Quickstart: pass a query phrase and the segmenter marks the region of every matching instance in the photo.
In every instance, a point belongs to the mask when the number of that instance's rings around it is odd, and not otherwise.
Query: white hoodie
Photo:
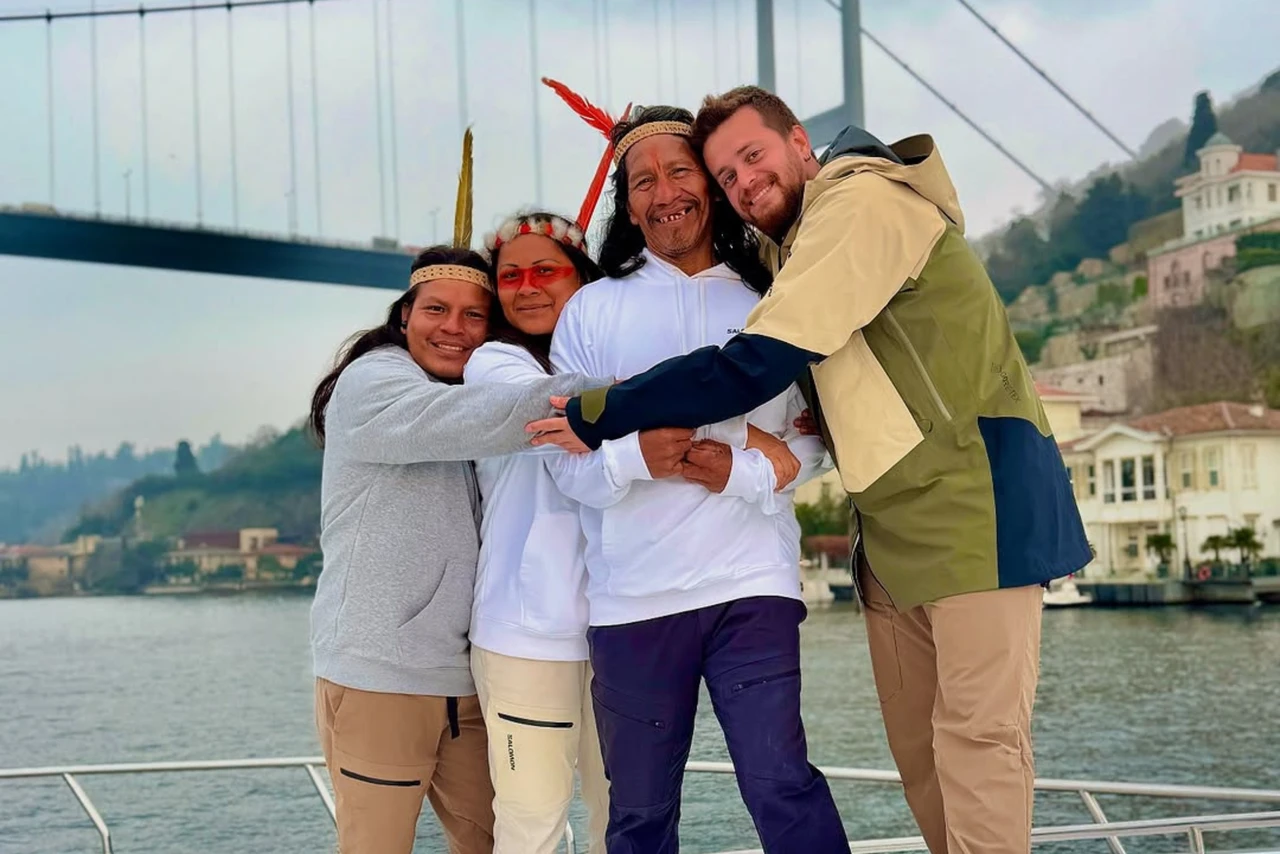
[[[680,478],[651,479],[635,433],[585,455],[559,454],[543,457],[562,493],[580,503],[585,542],[590,625],[611,625],[641,621],[753,596],[782,596],[799,599],[799,527],[793,510],[793,489],[831,465],[819,438],[799,435],[792,424],[805,405],[795,387],[746,415],[698,433],[729,444],[733,452],[731,476],[720,495]],[[556,371],[627,379],[663,361],[707,345],[721,346],[740,331],[759,298],[728,266],[719,265],[691,277],[645,250],[646,265],[625,279],[604,279],[584,287],[567,303],[554,333],[551,356]],[[746,422],[785,440],[803,467],[795,480],[779,494],[772,465],[759,450],[743,450]]]

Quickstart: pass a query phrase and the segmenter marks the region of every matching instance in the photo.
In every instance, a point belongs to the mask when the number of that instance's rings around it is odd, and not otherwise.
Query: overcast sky
[[[297,231],[360,241],[383,232],[415,245],[449,237],[463,114],[476,130],[476,239],[505,212],[535,202],[573,214],[604,143],[534,79],[527,0],[465,0],[467,107],[460,109],[455,3],[444,0],[393,0],[392,39],[387,40],[387,0],[378,1],[385,183],[380,194],[372,0],[335,0],[315,4],[320,191],[317,195],[308,11],[298,6],[287,42],[285,9],[274,7],[233,12],[234,88],[228,85],[228,13],[199,12],[194,40],[188,13],[146,18],[148,160],[143,165],[138,18],[106,19],[97,23],[99,204],[103,213],[141,215],[145,172],[151,217],[190,223],[196,219],[194,106],[198,103],[202,216],[208,224],[232,226],[234,182],[240,227],[287,234],[292,184]],[[0,467],[14,464],[25,450],[60,459],[72,443],[92,452],[129,440],[144,448],[212,436],[240,442],[262,424],[284,428],[302,417],[313,385],[343,337],[380,319],[391,292],[0,257]],[[972,0],[977,7],[1134,149],[1160,121],[1189,117],[1194,91],[1208,88],[1222,102],[1274,69],[1280,2],[1266,0]],[[608,0],[607,29],[594,0],[537,0],[537,73],[562,80],[607,108],[662,101],[694,108],[704,93],[755,79],[754,0]],[[862,0],[863,25],[1049,181],[1074,179],[1123,154],[952,0]],[[981,235],[1037,201],[1039,187],[864,39],[866,124],[887,142],[921,131],[933,133],[957,186],[972,234]],[[0,204],[50,201],[45,24],[0,24]],[[55,206],[75,212],[95,210],[90,24],[70,20],[52,26]],[[777,89],[804,116],[840,101],[839,13],[824,0],[776,0]],[[90,0],[1,0],[0,13],[87,9]],[[543,197],[536,196],[533,93],[539,89]],[[287,76],[290,47],[293,61],[294,162],[291,180]],[[236,135],[233,182],[229,90],[234,92]],[[193,98],[192,54],[198,57],[199,98]],[[119,7],[124,0],[97,0],[100,8]]]

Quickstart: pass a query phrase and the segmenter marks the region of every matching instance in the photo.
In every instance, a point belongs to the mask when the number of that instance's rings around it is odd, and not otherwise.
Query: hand
[[[803,435],[813,436],[821,434],[810,410],[806,408],[802,412],[793,422],[796,429]]]
[[[702,486],[713,493],[722,493],[729,480],[732,468],[732,451],[728,445],[719,442],[703,440],[693,443],[685,457],[681,473],[685,480]]]
[[[685,428],[661,428],[639,432],[640,448],[651,477],[661,479],[681,475],[683,459],[692,446],[693,430]]]
[[[567,418],[561,415],[532,422],[526,425],[526,432],[534,434],[531,440],[533,446],[555,445],[570,453],[581,454],[588,453],[591,449],[581,441],[573,431]],[[552,397],[551,402],[557,413],[562,413],[568,401],[568,397]]]
[[[800,470],[800,463],[784,441],[748,423],[746,448],[760,450],[774,467],[776,486],[774,491],[780,491],[787,487],[796,477]]]

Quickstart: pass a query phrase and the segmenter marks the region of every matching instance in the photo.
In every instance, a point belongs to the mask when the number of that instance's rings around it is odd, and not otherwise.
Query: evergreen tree
[[[1184,156],[1184,165],[1188,167],[1195,167],[1197,163],[1196,152],[1204,147],[1205,143],[1218,131],[1218,124],[1209,93],[1205,91],[1201,91],[1195,96],[1194,109],[1191,128],[1188,134]]]
[[[188,441],[183,440],[178,443],[174,468],[175,473],[178,477],[191,476],[199,473],[199,467]]]

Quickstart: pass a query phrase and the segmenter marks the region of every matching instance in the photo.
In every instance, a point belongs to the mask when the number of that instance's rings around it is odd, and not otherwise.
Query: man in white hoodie
[[[705,679],[737,773],[740,790],[767,854],[825,854],[850,850],[825,778],[809,763],[800,710],[799,625],[806,615],[798,580],[799,530],[792,504],[793,487],[823,470],[827,453],[818,438],[801,435],[794,425],[805,405],[795,386],[745,416],[695,431],[655,430],[631,435],[584,456],[554,455],[546,461],[561,491],[580,503],[586,546],[593,700],[611,798],[608,854],[676,854],[682,771],[689,754],[701,681]],[[693,115],[678,108],[649,106],[615,128],[614,208],[599,260],[608,277],[582,289],[567,303],[555,331],[550,355],[556,371],[625,378],[703,346],[724,344],[738,332],[770,282],[751,234],[727,207],[717,216],[706,176],[688,141]],[[800,474],[782,483],[769,457],[790,455]]]

